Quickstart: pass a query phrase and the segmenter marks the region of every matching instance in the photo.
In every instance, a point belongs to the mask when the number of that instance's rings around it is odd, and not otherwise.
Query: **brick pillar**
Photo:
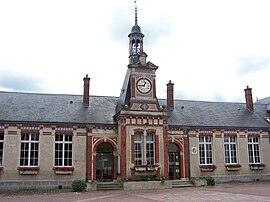
[[[156,134],[155,137],[155,163],[159,163],[159,135]]]
[[[185,162],[184,160],[185,171],[184,176],[185,178],[189,178],[189,158],[188,154],[189,156],[188,143],[188,137],[184,137],[184,156]]]
[[[179,145],[178,148],[179,146],[179,150],[180,156],[179,161],[180,165],[179,163],[180,167],[180,179],[185,177],[185,173],[184,172],[186,169],[186,162],[185,164],[184,160],[186,157],[185,158],[185,153],[184,153],[186,149],[184,146]]]
[[[87,138],[87,158],[86,156],[87,160],[87,180],[92,180],[92,129],[88,129]]]
[[[120,162],[121,170],[120,168],[121,175],[121,179],[126,179],[126,127],[122,125],[121,126],[121,140],[120,138],[121,144],[121,149]]]
[[[153,98],[157,98],[156,95],[156,81],[154,77],[153,82]]]
[[[113,152],[114,154],[114,158],[113,156],[114,161],[113,172],[113,179],[116,180],[117,180],[117,150]]]
[[[89,93],[90,83],[90,79],[86,73],[86,77],[84,77],[83,82],[84,80],[84,85],[83,100],[83,104],[87,106],[89,106]]]
[[[164,130],[163,134],[163,138],[164,152],[164,177],[167,177],[168,179],[168,126],[164,126],[163,129]]]
[[[135,165],[134,158],[134,144],[135,140],[134,139],[134,135],[131,135],[131,163]],[[131,174],[134,178],[135,174],[135,169],[131,170]]]
[[[253,100],[252,95],[252,88],[248,88],[250,87],[248,85],[246,89],[244,89],[245,93],[246,104],[246,108],[250,111],[253,112],[254,110]]]
[[[174,108],[174,85],[175,84],[171,83],[171,79],[167,85],[167,107],[169,110],[173,110]]]

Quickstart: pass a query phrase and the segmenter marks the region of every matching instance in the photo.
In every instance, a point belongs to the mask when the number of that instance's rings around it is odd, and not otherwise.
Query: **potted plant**
[[[74,169],[74,167],[70,166],[55,166],[57,167],[53,167],[53,169],[55,172],[55,174],[60,175],[69,175],[73,173]]]
[[[217,167],[213,164],[209,165],[201,165],[199,166],[202,172],[211,172],[215,170],[216,168]]]
[[[21,166],[17,167],[17,169],[21,175],[36,175],[40,169],[39,167],[22,166]]]
[[[239,164],[226,164],[225,166],[228,172],[229,171],[238,171],[240,169],[241,165]]]
[[[253,170],[263,170],[265,166],[265,164],[261,163],[257,163],[259,164],[249,164],[250,169]]]

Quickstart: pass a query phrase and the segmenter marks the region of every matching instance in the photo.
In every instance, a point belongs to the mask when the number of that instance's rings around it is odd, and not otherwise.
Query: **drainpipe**
[[[190,171],[190,146],[189,133],[190,129],[187,129],[187,133],[188,145],[188,167],[189,181],[191,180]]]
[[[89,131],[87,126],[86,129],[86,182],[88,182],[88,172],[89,174],[88,165],[88,133]]]

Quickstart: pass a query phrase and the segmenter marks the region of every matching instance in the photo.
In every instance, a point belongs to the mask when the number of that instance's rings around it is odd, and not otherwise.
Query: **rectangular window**
[[[259,164],[261,163],[260,152],[259,137],[248,137],[248,146],[249,162],[251,164]]]
[[[134,161],[135,165],[142,165],[142,134],[138,133],[137,133],[135,134],[134,135],[134,158],[135,156]]]
[[[55,166],[63,167],[64,166],[72,166],[72,135],[70,134],[56,134],[55,137]]]
[[[4,133],[0,133],[0,166],[4,165],[3,164],[3,153],[4,139]]]
[[[225,157],[225,164],[236,164],[237,162],[237,156],[236,137],[226,137],[225,135],[224,139],[224,143]]]
[[[153,165],[154,163],[154,135],[152,134],[147,134],[146,139],[146,157],[147,165]]]
[[[210,136],[200,136],[199,139],[199,153],[200,165],[209,165],[213,164],[212,149],[212,137]]]
[[[150,133],[146,135],[146,136],[141,133],[135,133],[134,136],[134,164],[135,166],[147,164],[145,165],[154,165],[154,152],[155,154],[154,145],[155,147],[154,140],[154,134]]]
[[[22,134],[21,137],[21,142],[20,161],[20,166],[38,166],[39,145],[39,134]]]

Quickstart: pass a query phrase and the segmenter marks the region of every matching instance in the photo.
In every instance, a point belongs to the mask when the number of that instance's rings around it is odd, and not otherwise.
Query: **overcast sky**
[[[157,71],[157,97],[166,98],[166,85],[170,79],[175,85],[175,99],[181,99],[244,102],[244,90],[248,84],[253,90],[253,100],[270,96],[269,86],[270,64],[270,0],[138,0],[138,22],[145,36],[144,41],[144,50],[148,55],[147,59],[159,67]],[[134,23],[134,0],[0,0],[0,90],[68,94],[83,94],[83,78],[87,73],[91,78],[90,95],[96,95],[119,96],[127,68],[128,62],[128,35]]]

